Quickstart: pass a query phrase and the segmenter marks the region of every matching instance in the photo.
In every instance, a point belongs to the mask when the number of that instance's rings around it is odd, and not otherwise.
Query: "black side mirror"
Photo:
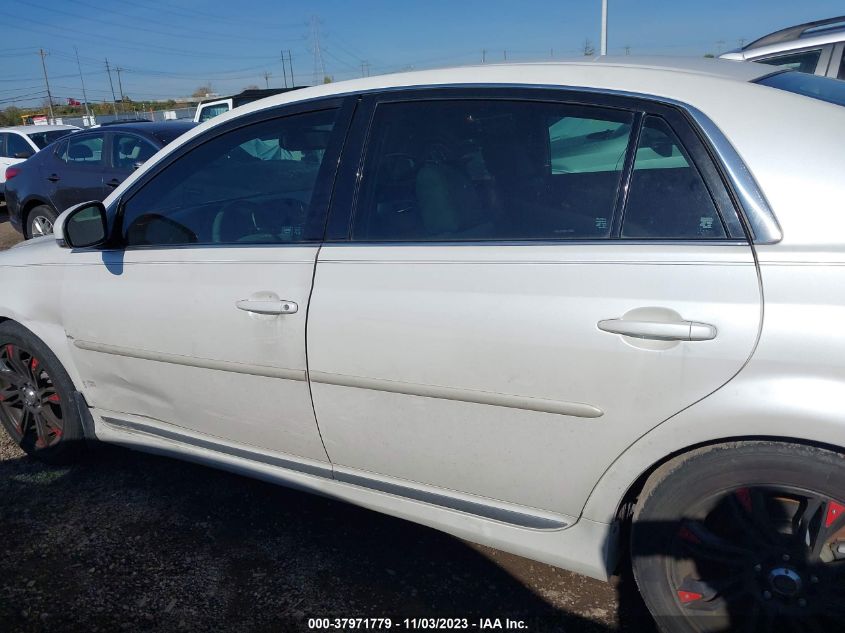
[[[30,150],[26,150],[26,151],[19,152],[14,155],[14,158],[19,159],[27,159],[35,154],[34,153],[34,152]]]
[[[101,201],[91,201],[74,206],[62,213],[54,225],[54,232],[59,246],[66,248],[84,248],[100,246],[105,243],[108,235],[108,227],[106,210]]]

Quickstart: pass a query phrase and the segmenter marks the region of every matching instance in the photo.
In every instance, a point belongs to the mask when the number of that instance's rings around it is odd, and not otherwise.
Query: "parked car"
[[[750,63],[625,57],[552,64],[505,65],[399,74],[315,87],[262,100],[189,132],[134,172],[105,199],[68,208],[55,223],[55,239],[34,240],[0,254],[0,410],[7,433],[30,455],[48,461],[70,461],[94,439],[173,456],[316,492],[427,525],[470,540],[606,580],[629,559],[644,600],[665,631],[766,630],[766,624],[839,631],[845,550],[845,337],[837,325],[845,308],[845,155],[833,130],[845,127],[845,83]]]
[[[7,167],[22,162],[54,141],[80,129],[76,126],[64,125],[26,125],[0,128],[0,185],[5,182],[5,171]],[[4,191],[0,186],[0,200]]]
[[[813,74],[841,79],[845,79],[845,16],[815,21],[786,28],[762,37],[739,49],[720,55],[724,59],[753,61]]]
[[[194,122],[201,123],[220,115],[242,105],[268,97],[273,95],[280,94],[299,89],[299,87],[293,87],[289,88],[259,89],[247,89],[236,95],[218,98],[212,100],[201,102],[197,105],[194,117]]]
[[[193,127],[193,122],[143,122],[101,127],[80,132],[53,144],[22,163],[6,169],[6,201],[11,225],[28,239],[52,233],[53,223],[60,212],[76,203],[96,199],[104,199],[128,176],[161,148]]]

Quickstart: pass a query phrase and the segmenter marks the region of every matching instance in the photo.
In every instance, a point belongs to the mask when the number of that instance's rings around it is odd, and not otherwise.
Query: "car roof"
[[[37,132],[65,130],[79,130],[79,127],[71,125],[23,125],[21,126],[16,126],[0,127],[0,132],[16,132],[26,134]]]
[[[741,48],[722,54],[721,58],[734,60],[760,57],[765,55],[837,43],[845,41],[845,16],[805,23],[789,27],[763,36]]]

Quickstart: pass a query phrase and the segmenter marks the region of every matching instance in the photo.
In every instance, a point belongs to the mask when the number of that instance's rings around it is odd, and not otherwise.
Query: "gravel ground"
[[[628,582],[618,588],[546,565],[465,542],[427,528],[341,503],[198,466],[111,447],[101,447],[82,463],[71,467],[48,467],[29,460],[3,434],[0,451],[0,631],[110,632],[115,631],[307,631],[309,617],[365,617],[369,618],[460,617],[479,624],[482,618],[523,620],[532,632],[576,632],[649,631],[654,629]],[[16,235],[0,218],[0,246],[15,242]]]

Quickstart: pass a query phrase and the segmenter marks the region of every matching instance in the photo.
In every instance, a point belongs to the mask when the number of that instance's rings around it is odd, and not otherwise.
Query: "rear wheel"
[[[27,237],[32,238],[53,234],[53,226],[58,215],[52,208],[46,205],[39,205],[31,210],[27,216]]]
[[[845,457],[835,452],[808,446],[752,440],[699,449],[665,464],[650,478],[639,499],[632,528],[632,564],[637,583],[645,601],[662,630],[673,633],[724,631],[803,631],[842,630],[845,623],[845,491]]]
[[[85,446],[81,422],[73,400],[74,389],[71,380],[53,353],[38,338],[18,324],[8,321],[0,324],[0,422],[10,437],[29,455],[50,463],[64,463],[79,455]]]

